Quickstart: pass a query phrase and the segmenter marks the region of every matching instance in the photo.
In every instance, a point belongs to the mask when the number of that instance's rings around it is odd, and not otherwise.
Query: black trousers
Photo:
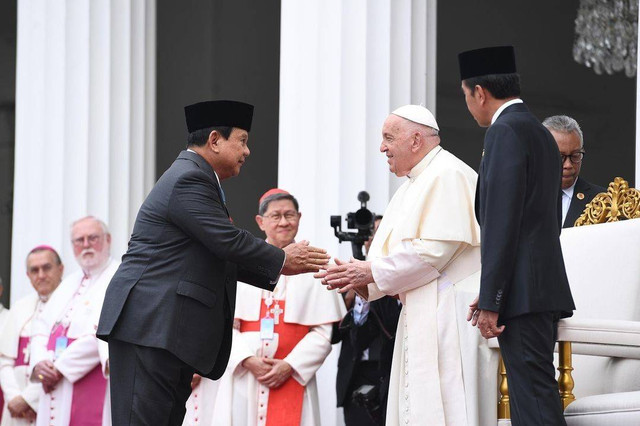
[[[553,363],[553,352],[555,341],[555,334],[554,329],[556,325],[553,313],[533,313],[511,318],[502,322],[505,326],[505,330],[498,338],[502,355],[506,368],[509,392],[512,426],[566,426]]]
[[[112,422],[114,426],[125,426],[129,425],[142,426],[181,425],[186,411],[185,404],[191,392],[190,383],[195,370],[166,350],[141,346],[116,340],[109,339],[109,350],[110,380]]]

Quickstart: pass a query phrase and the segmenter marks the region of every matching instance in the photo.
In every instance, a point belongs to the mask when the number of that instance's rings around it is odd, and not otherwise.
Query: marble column
[[[387,115],[395,108],[410,103],[423,104],[435,112],[436,86],[436,0],[312,0],[308,1],[282,0],[280,78],[280,104],[278,184],[299,198],[302,215],[298,237],[328,249],[330,253],[348,259],[351,254],[350,243],[339,245],[330,227],[329,215],[344,215],[361,207],[356,197],[359,191],[366,190],[371,195],[370,210],[382,214],[396,188],[404,181],[390,174],[385,156],[379,152],[382,125]],[[326,367],[335,364],[335,359],[329,359],[318,373],[323,425],[342,424],[342,418],[335,412],[335,368]]]
[[[279,185],[299,196],[304,216],[299,235],[329,248],[338,249],[336,241],[329,229],[329,216],[353,211],[360,207],[356,197],[359,191],[366,190],[371,194],[370,209],[382,214],[390,198],[402,181],[389,173],[385,157],[379,151],[382,123],[391,110],[408,103],[423,104],[435,112],[436,86],[436,0],[357,0],[346,2],[338,0],[321,0],[304,2],[282,0],[279,163]],[[342,254],[350,253],[350,249],[343,244]]]
[[[18,7],[14,205],[12,251],[12,302],[26,294],[30,287],[25,275],[25,255],[37,244],[50,244],[60,251],[68,273],[77,269],[70,242],[70,224],[78,218],[91,214],[105,221],[112,232],[112,255],[118,259],[124,253],[138,208],[155,180],[155,0],[19,0]]]

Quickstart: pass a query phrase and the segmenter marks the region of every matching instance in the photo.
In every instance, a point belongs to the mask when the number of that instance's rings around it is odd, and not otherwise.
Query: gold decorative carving
[[[576,400],[573,393],[574,385],[574,380],[571,372],[573,371],[572,362],[572,355],[571,342],[561,341],[558,342],[559,348],[559,365],[557,369],[560,373],[558,379],[559,391],[564,410],[571,403]]]
[[[498,419],[510,419],[510,406],[508,386],[506,372],[506,368],[503,360],[500,355],[499,364],[500,384],[499,388],[500,394],[500,398],[498,406]]]
[[[580,226],[618,221],[622,218],[631,219],[640,218],[640,191],[633,188],[629,188],[628,182],[621,177],[617,177],[609,185],[606,193],[600,193],[595,196],[591,202],[587,204],[582,214],[575,222],[574,226]]]

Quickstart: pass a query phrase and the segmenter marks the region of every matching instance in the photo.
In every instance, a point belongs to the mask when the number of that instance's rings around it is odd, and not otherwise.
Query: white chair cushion
[[[572,352],[576,354],[603,356],[626,358],[640,359],[640,322],[634,321],[568,318],[559,322],[558,329],[558,341],[573,341]]]
[[[605,426],[614,425],[618,426],[629,425],[640,425],[640,391],[633,392],[614,393],[590,396],[578,399],[567,407],[565,411],[565,417],[568,426]]]

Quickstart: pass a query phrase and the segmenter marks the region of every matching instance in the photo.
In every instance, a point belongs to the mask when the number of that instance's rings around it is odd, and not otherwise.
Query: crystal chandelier
[[[575,31],[576,35],[573,48],[573,56],[575,61],[593,69],[599,76],[604,72],[611,74],[624,70],[627,77],[634,77],[636,73],[637,62],[638,20],[638,0],[581,0],[575,22]]]

